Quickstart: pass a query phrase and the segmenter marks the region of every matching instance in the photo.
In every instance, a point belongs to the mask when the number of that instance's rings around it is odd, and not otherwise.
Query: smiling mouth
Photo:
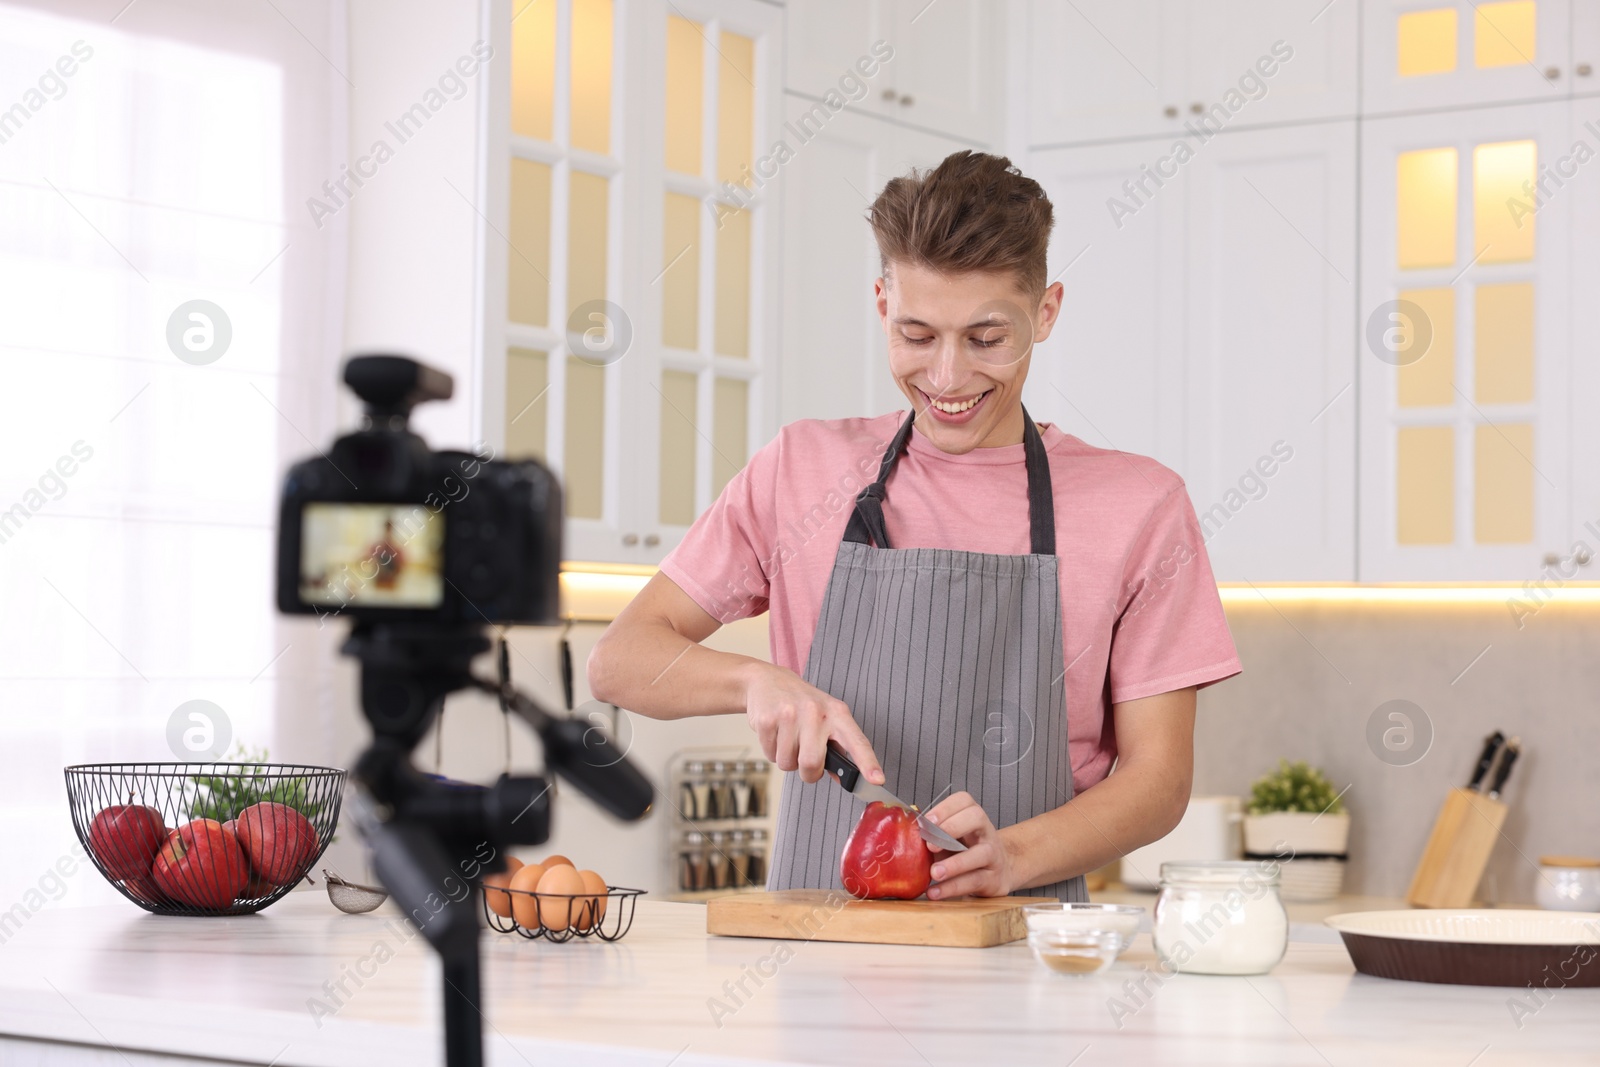
[[[924,391],[920,391],[931,409],[942,415],[949,416],[963,415],[971,411],[981,404],[993,390],[991,389],[964,399],[948,399],[932,397]]]

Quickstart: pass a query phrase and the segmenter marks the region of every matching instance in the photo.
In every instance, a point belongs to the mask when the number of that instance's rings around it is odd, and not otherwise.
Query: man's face
[[[895,262],[876,284],[877,307],[887,335],[891,373],[917,413],[916,427],[941,451],[959,455],[977,448],[1019,443],[1022,439],[1021,395],[1034,344],[1048,337],[1060,308],[1062,285],[1053,283],[1038,300],[1022,292],[1011,273],[942,274],[920,266]]]

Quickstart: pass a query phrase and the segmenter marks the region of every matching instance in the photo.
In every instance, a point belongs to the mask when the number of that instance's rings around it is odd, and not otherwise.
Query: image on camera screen
[[[302,510],[302,526],[299,594],[304,603],[316,605],[433,608],[441,605],[444,589],[442,552],[444,537],[444,517],[419,503],[307,503]]]

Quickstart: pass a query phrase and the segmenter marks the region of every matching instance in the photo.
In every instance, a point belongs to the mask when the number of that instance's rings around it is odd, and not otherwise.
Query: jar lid
[[[1558,868],[1600,868],[1600,859],[1567,855],[1544,855],[1539,858],[1539,866]]]
[[[712,773],[725,773],[726,769],[726,763],[721,760],[716,760],[711,762],[711,769]]]
[[[685,836],[685,842],[690,845],[702,845],[704,842],[704,835],[699,831],[689,831]]]
[[[1281,868],[1276,861],[1178,861],[1162,863],[1160,869],[1160,881],[1163,886],[1171,884],[1192,884],[1214,886],[1237,886],[1247,882],[1254,885],[1275,886],[1279,884]]]
[[[687,773],[694,774],[704,773],[705,765],[703,761],[697,760],[691,760],[686,763],[686,769]]]

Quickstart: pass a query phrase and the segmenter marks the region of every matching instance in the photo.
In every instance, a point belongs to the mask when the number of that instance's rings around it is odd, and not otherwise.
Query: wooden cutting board
[[[713,898],[707,902],[707,932],[716,935],[781,939],[960,947],[989,947],[1019,940],[1027,934],[1021,907],[1034,903],[1056,903],[1054,897],[1001,897],[945,901],[857,900],[838,890],[790,890],[786,891],[743,893]]]

